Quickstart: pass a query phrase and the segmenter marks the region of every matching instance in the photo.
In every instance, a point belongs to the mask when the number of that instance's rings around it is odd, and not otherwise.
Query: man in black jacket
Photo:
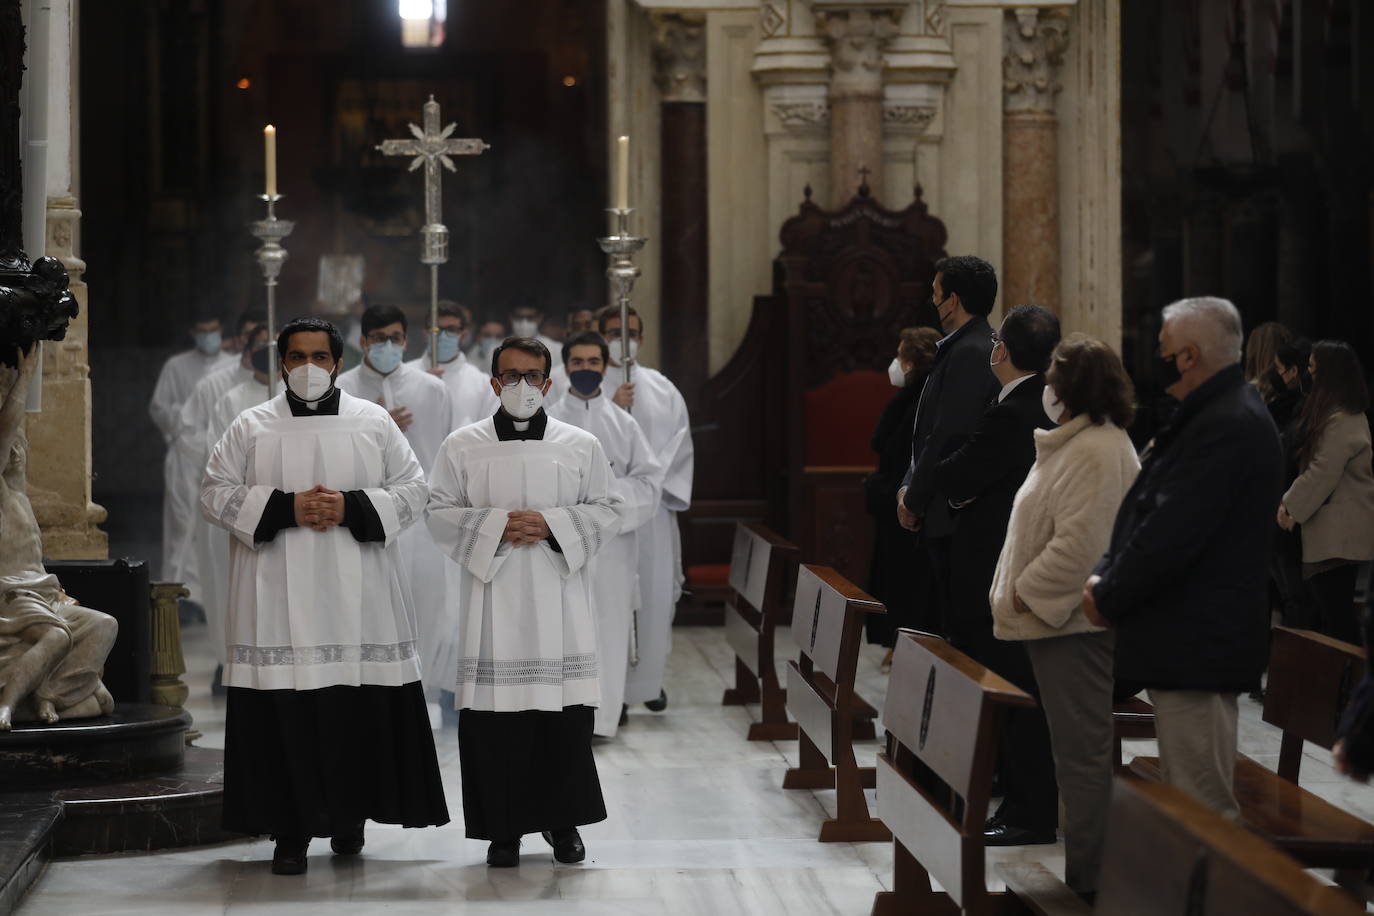
[[[1054,314],[1039,306],[1021,305],[1009,312],[994,336],[990,362],[1001,389],[982,415],[971,437],[936,467],[936,481],[954,511],[950,580],[952,611],[947,620],[950,641],[964,653],[1038,698],[1034,675],[1024,643],[996,640],[988,594],[1007,530],[1014,499],[1035,460],[1034,430],[1054,427],[1043,408],[1044,374],[1060,338],[1060,323]],[[1058,797],[1049,734],[1043,709],[1015,710],[1006,716],[999,749],[1004,800],[984,832],[987,845],[1018,845],[1055,843],[1058,815]]]
[[[932,296],[946,336],[937,344],[937,354],[918,406],[912,449],[912,459],[897,495],[898,520],[904,527],[921,533],[931,560],[931,570],[940,607],[943,632],[947,633],[951,611],[948,581],[953,524],[946,498],[936,480],[936,465],[973,432],[984,409],[999,387],[988,365],[991,329],[986,319],[995,301],[997,289],[996,273],[988,262],[973,256],[957,256],[937,261]]]
[[[1119,510],[1108,550],[1084,589],[1084,608],[1090,620],[1117,629],[1116,670],[1118,679],[1142,684],[1151,691],[1164,779],[1199,799],[1227,818],[1239,817],[1232,776],[1237,744],[1237,694],[1258,688],[1266,659],[1269,622],[1266,566],[1283,479],[1283,458],[1275,426],[1255,389],[1244,381],[1240,365],[1242,334],[1240,315],[1230,301],[1197,297],[1173,303],[1164,310],[1158,357],[1170,396],[1182,401],[1174,417],[1144,452],[1141,471]]]

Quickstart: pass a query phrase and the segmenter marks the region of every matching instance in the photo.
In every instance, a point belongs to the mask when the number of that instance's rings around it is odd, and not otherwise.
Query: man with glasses
[[[407,343],[407,321],[403,312],[395,306],[371,305],[361,315],[362,364],[339,375],[337,385],[342,391],[359,398],[375,402],[387,409],[411,446],[426,476],[430,473],[441,443],[452,429],[453,414],[449,393],[442,380],[402,360]],[[404,532],[399,542],[416,610],[417,643],[425,692],[431,703],[440,700],[440,691],[451,686],[441,682],[442,668],[438,653],[442,650],[446,583],[445,563],[424,525],[414,525]]]
[[[1037,698],[1037,685],[1024,642],[1006,642],[995,638],[989,593],[1010,520],[1014,499],[1036,459],[1035,430],[1054,428],[1042,402],[1046,371],[1060,338],[1060,323],[1054,314],[1039,306],[1021,305],[1011,310],[991,337],[991,368],[1000,389],[965,443],[936,467],[936,481],[954,516],[950,573],[951,612],[945,616],[948,637],[955,647]],[[1043,709],[1014,710],[1004,718],[999,744],[1004,799],[985,830],[986,845],[1023,845],[1055,843],[1058,820],[1058,797],[1048,729]]]
[[[450,300],[441,300],[438,305],[438,368],[431,368],[428,350],[416,360],[411,361],[410,365],[439,377],[448,391],[452,412],[449,431],[490,416],[499,405],[492,393],[486,368],[476,366],[462,349],[473,332],[473,318],[471,309]]]
[[[553,361],[546,346],[531,338],[508,338],[493,354],[491,388],[502,404],[494,416],[456,431],[444,441],[433,472],[427,523],[438,545],[461,567],[455,595],[461,617],[457,641],[459,744],[466,836],[490,841],[487,863],[496,868],[517,866],[522,835],[541,832],[560,863],[580,862],[586,855],[577,827],[605,819],[606,813],[591,747],[595,707],[600,703],[597,633],[587,569],[592,558],[615,538],[619,527],[619,500],[612,492],[612,470],[595,435],[550,417],[542,409]]]

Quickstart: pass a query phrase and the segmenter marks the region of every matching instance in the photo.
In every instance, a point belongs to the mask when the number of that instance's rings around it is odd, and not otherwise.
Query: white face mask
[[[325,396],[333,386],[333,379],[331,373],[312,363],[307,363],[291,369],[287,376],[287,384],[291,392],[298,398],[307,402],[317,401]]]
[[[514,336],[521,337],[535,337],[538,332],[538,324],[534,319],[526,318],[512,318],[512,332]]]
[[[544,396],[541,390],[532,386],[523,379],[517,385],[502,388],[500,399],[501,404],[506,413],[516,420],[527,420],[539,411],[543,404]]]
[[[1046,385],[1042,392],[1042,406],[1046,415],[1052,423],[1060,424],[1066,409],[1064,404],[1059,399],[1051,386]]]
[[[888,377],[891,384],[895,387],[901,388],[906,386],[906,373],[902,370],[899,359],[894,358],[888,369]]]
[[[611,337],[608,342],[611,358],[618,363],[622,362],[621,339],[618,337]],[[631,338],[628,342],[628,359],[631,363],[636,361],[639,348],[639,342],[637,338]]]

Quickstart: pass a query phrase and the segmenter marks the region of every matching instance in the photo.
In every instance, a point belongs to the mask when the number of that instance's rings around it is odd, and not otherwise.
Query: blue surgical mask
[[[447,331],[441,331],[438,336],[437,355],[439,363],[446,363],[455,359],[458,355],[461,344],[461,335]]]
[[[593,394],[600,388],[603,378],[603,373],[595,370],[585,369],[572,371],[569,375],[569,380],[573,389],[583,396],[589,396]]]
[[[393,372],[401,363],[404,353],[403,349],[400,344],[388,341],[382,343],[374,344],[369,347],[367,353],[368,360],[374,369],[384,375]]]
[[[482,338],[479,342],[480,353],[484,360],[489,360],[497,348],[503,342],[500,338]]]
[[[195,346],[201,353],[208,356],[217,354],[221,351],[222,345],[222,337],[220,331],[215,331],[196,334],[194,336]]]

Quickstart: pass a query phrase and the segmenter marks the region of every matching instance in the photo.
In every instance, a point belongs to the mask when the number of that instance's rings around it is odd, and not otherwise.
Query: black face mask
[[[1160,386],[1161,390],[1166,390],[1182,379],[1182,374],[1177,366],[1177,360],[1181,351],[1168,356],[1160,355],[1155,356],[1155,369],[1154,376]]]
[[[572,387],[583,396],[590,396],[600,388],[603,378],[603,373],[595,370],[581,369],[569,372],[569,380]]]
[[[271,347],[264,346],[254,351],[250,355],[250,363],[255,372],[266,375],[269,371],[269,364]]]
[[[1281,392],[1287,390],[1289,387],[1282,374],[1276,369],[1271,368],[1267,374],[1267,379],[1270,386],[1275,392]]]

